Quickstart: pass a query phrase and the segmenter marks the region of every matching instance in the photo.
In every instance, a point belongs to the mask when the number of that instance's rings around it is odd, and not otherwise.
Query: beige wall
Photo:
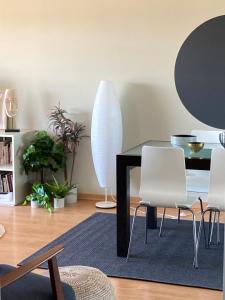
[[[118,92],[122,108],[124,124],[124,149],[148,139],[154,138],[167,139],[173,133],[189,132],[192,128],[205,128],[205,126],[197,121],[184,109],[177,95],[174,83],[174,66],[177,53],[186,36],[198,25],[208,19],[218,15],[224,14],[225,9],[223,0],[104,0],[0,0],[0,88],[13,87],[17,89],[20,108],[20,113],[18,121],[21,128],[47,128],[47,115],[51,107],[61,101],[62,106],[80,120],[85,122],[89,132],[92,109],[97,86],[100,79],[109,79],[113,81]],[[78,156],[77,173],[76,179],[82,192],[100,192],[92,164],[90,144],[90,139],[82,142]]]

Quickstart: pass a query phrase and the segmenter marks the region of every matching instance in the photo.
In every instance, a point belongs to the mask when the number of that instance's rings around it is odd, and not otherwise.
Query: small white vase
[[[60,208],[64,208],[65,200],[65,198],[54,198],[54,208],[56,209]]]
[[[38,208],[42,206],[37,202],[39,201],[33,201],[32,199],[31,204],[31,208]]]
[[[69,204],[78,202],[77,201],[77,189],[76,187],[74,188],[67,194],[65,200],[66,198],[66,203]]]

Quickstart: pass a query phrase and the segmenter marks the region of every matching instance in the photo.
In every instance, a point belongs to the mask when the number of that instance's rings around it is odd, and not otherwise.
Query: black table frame
[[[117,193],[117,255],[121,257],[126,257],[129,243],[130,235],[130,170],[135,167],[141,167],[141,155],[118,154],[116,162],[116,171]],[[186,169],[206,170],[210,170],[210,159],[185,158]],[[154,229],[157,228],[157,207],[152,207],[148,209],[148,228]]]

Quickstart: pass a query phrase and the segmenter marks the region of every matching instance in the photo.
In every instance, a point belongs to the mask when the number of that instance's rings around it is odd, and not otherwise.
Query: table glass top
[[[150,140],[136,146],[122,153],[121,154],[121,155],[130,156],[141,156],[142,148],[142,147],[146,145],[149,146],[168,147],[181,147],[184,149],[185,157],[188,158],[208,159],[212,158],[211,157],[211,150],[214,148],[219,147],[223,147],[219,144],[213,144],[205,143],[203,149],[196,153],[193,153],[189,147],[187,145],[183,146],[176,146],[172,145],[170,141],[156,141]]]

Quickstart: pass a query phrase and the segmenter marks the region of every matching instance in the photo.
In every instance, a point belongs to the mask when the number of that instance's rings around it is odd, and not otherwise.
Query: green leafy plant
[[[71,185],[67,182],[66,182],[62,184],[58,183],[58,182],[54,176],[53,175],[54,182],[50,184],[51,183],[47,183],[46,185],[48,192],[49,193],[53,194],[54,198],[60,199],[61,198],[65,198],[65,197],[69,192],[69,191],[75,187],[74,185]]]
[[[32,193],[26,196],[26,197],[23,203],[25,205],[32,201],[36,201],[43,207],[47,209],[50,213],[52,212],[52,208],[50,198],[46,190],[45,185],[44,185],[40,183],[34,183],[32,186]]]
[[[30,172],[35,172],[40,173],[40,177],[41,183],[44,183],[44,170],[49,170],[55,172],[59,169],[64,167],[66,159],[64,145],[62,142],[56,142],[50,137],[46,131],[38,131],[35,132],[33,141],[24,149],[22,156],[22,164],[27,175]]]
[[[57,140],[62,142],[64,146],[66,152],[72,154],[72,162],[69,174],[69,182],[68,179],[68,168],[66,162],[64,168],[64,173],[65,181],[68,181],[71,186],[73,176],[75,159],[78,147],[80,142],[83,138],[88,136],[84,134],[85,130],[86,130],[86,126],[81,123],[75,122],[65,116],[67,113],[65,110],[61,109],[60,104],[57,106],[55,106],[49,116],[49,125],[53,130],[57,138]]]

